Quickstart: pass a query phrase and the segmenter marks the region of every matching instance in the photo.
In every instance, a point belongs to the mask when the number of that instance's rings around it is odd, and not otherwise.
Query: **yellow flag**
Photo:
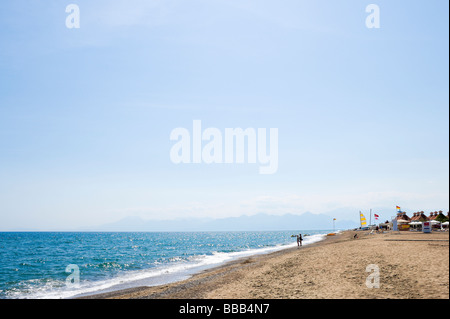
[[[365,227],[367,224],[366,219],[362,213],[360,211],[360,221],[361,227]]]

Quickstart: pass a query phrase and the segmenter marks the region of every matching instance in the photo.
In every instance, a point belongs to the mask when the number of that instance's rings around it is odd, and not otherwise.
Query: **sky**
[[[264,213],[273,214],[331,213],[337,219],[357,218],[359,211],[377,210],[385,219],[395,215],[397,205],[407,212],[449,210],[449,22],[447,1],[322,0],[314,1],[284,0],[78,0],[3,0],[0,4],[0,230],[32,229],[41,230],[75,229],[113,222],[129,216],[137,216],[145,219],[218,218]],[[215,128],[222,132],[227,128],[278,128],[278,166],[275,174],[259,174],[259,163],[172,163],[170,152],[176,141],[170,140],[171,131],[181,127],[192,133],[194,120],[200,120],[203,128]],[[80,28],[66,28],[66,6],[76,3],[80,10]],[[380,8],[380,28],[368,28],[366,7],[373,2]]]

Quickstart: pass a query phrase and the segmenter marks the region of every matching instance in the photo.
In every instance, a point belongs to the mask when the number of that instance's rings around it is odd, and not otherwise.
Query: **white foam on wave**
[[[175,261],[167,265],[162,265],[151,269],[131,271],[126,271],[114,278],[92,282],[81,281],[79,287],[74,287],[63,285],[62,287],[54,288],[48,286],[36,287],[25,294],[19,293],[10,297],[14,298],[51,299],[70,298],[95,294],[142,286],[152,286],[164,284],[188,278],[193,274],[201,270],[217,266],[230,261],[250,256],[269,253],[289,248],[296,247],[298,243],[294,242],[289,244],[272,246],[261,248],[251,249],[235,252],[214,252],[210,255],[197,255],[189,257],[188,260]],[[327,234],[318,234],[304,237],[303,245],[311,244],[324,239]]]

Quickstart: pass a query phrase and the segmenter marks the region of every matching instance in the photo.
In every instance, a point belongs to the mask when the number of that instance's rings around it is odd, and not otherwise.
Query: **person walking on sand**
[[[302,239],[303,241],[302,237],[301,233],[297,236],[298,246],[302,246]]]

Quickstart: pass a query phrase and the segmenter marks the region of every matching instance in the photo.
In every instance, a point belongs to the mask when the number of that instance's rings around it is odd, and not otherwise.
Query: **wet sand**
[[[372,235],[367,232],[346,231],[335,236],[329,236],[323,241],[298,248],[292,248],[264,255],[259,255],[238,260],[199,273],[186,280],[156,287],[141,287],[85,297],[93,299],[115,298],[124,299],[291,299],[345,299],[349,298],[366,299],[449,299],[449,233],[434,232],[430,234],[410,232],[392,232]],[[374,269],[379,269],[379,286],[377,287]],[[352,239],[355,232],[360,236],[356,239]]]

